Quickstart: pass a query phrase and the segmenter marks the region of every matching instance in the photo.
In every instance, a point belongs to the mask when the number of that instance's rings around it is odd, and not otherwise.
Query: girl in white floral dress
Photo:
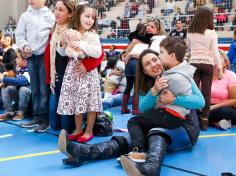
[[[97,112],[102,112],[102,105],[100,85],[99,77],[98,72],[96,68],[88,72],[83,72],[81,68],[81,63],[79,59],[73,59],[71,58],[68,63],[63,80],[59,102],[57,110],[58,114],[67,115],[75,115],[75,119],[76,129],[69,137],[70,140],[76,140],[79,142],[86,142],[92,139],[93,137],[92,129],[95,121]],[[96,9],[85,4],[83,5],[77,5],[73,19],[71,23],[71,28],[75,29],[81,33],[82,37],[80,41],[74,42],[72,47],[79,52],[83,51],[87,57],[98,58],[102,55],[102,49],[100,41],[99,36],[95,31],[96,27]],[[85,132],[82,128],[83,118],[83,113],[87,113],[87,124]],[[72,40],[71,36],[67,36],[65,35],[64,39],[60,42],[62,46],[67,43],[66,41]]]

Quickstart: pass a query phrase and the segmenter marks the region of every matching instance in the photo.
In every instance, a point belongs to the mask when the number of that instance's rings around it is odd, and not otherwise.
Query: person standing
[[[205,99],[205,107],[201,110],[200,115],[200,126],[201,130],[207,130],[208,126],[208,119],[210,108],[210,100],[211,88],[213,77],[213,69],[214,65],[217,65],[218,71],[219,79],[221,79],[223,75],[223,71],[220,59],[220,55],[218,49],[217,35],[214,29],[214,25],[213,21],[214,19],[212,10],[207,7],[203,6],[203,7],[198,8],[196,12],[192,22],[189,27],[187,37],[187,42],[190,49],[191,56],[189,61],[192,65],[196,67],[196,70],[194,76],[194,80],[199,87],[201,82],[201,90],[203,95]]]
[[[93,132],[92,132],[97,113],[102,111],[102,104],[99,75],[97,68],[87,72],[83,72],[80,68],[82,58],[78,59],[70,58],[65,73],[62,84],[61,92],[57,109],[57,113],[63,115],[75,115],[75,123],[76,129],[70,137],[70,140],[76,140],[79,142],[87,142],[93,138]],[[98,58],[102,55],[102,48],[99,37],[95,30],[96,28],[96,9],[86,4],[76,6],[75,11],[70,27],[75,30],[81,34],[81,40],[73,42],[74,48],[77,52],[83,52],[87,57]],[[87,124],[85,132],[82,128],[83,114],[87,112]],[[65,34],[65,41],[72,41],[73,36],[68,35],[67,37]]]
[[[21,15],[17,26],[16,33],[16,43],[18,47],[22,50],[24,54],[28,55],[28,67],[31,80],[32,97],[33,107],[33,119],[29,122],[20,124],[23,127],[35,127],[34,132],[44,132],[48,129],[49,121],[48,117],[49,101],[49,89],[46,83],[46,79],[44,59],[44,53],[45,49],[48,39],[49,33],[55,22],[55,18],[53,13],[45,5],[44,7],[45,0],[29,0],[29,5],[26,11]]]
[[[179,36],[185,39],[186,39],[187,35],[187,30],[183,28],[183,24],[181,20],[176,20],[176,29],[172,30],[169,35],[170,36]]]

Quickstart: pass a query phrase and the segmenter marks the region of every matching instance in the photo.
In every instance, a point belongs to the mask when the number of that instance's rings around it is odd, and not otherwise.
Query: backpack
[[[112,123],[110,119],[108,114],[104,112],[102,112],[98,114],[93,128],[93,134],[96,136],[109,136],[113,134],[112,125]]]

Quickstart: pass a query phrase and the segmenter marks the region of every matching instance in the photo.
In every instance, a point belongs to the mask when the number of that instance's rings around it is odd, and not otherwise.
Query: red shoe
[[[82,143],[84,143],[89,141],[95,136],[93,134],[88,137],[84,137],[82,136],[77,139],[77,142]]]
[[[76,140],[80,137],[84,135],[84,132],[81,132],[77,134],[72,134],[68,136],[69,140],[72,141]]]

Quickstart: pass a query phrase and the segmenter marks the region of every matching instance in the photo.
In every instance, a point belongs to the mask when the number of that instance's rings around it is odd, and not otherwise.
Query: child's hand
[[[218,69],[218,80],[221,80],[223,77],[223,68],[219,68],[221,69]]]
[[[26,45],[23,47],[23,55],[26,59],[27,58],[32,56],[32,51],[30,47]]]
[[[78,67],[77,68],[81,75],[82,77],[87,71],[83,63],[79,61]]]

